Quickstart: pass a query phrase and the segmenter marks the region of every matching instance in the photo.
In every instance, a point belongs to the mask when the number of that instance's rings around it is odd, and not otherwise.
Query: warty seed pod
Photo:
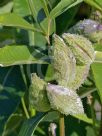
[[[31,76],[31,84],[29,90],[29,102],[30,106],[35,108],[36,110],[41,112],[45,112],[49,110],[50,110],[51,106],[50,108],[50,104],[49,101],[47,97],[46,87],[47,83],[42,79],[39,78],[36,74],[37,73],[32,73]]]
[[[53,38],[53,53],[52,51],[53,59],[52,64],[54,68],[55,75],[55,79],[57,80],[59,85],[66,86],[67,86],[67,83],[73,81],[75,77],[76,71],[76,61],[74,56],[70,49],[65,43],[62,38],[61,39],[58,35],[54,35]]]
[[[84,65],[91,64],[94,60],[95,56],[93,46],[92,48],[92,43],[86,38],[80,35],[72,34],[68,33],[64,33],[62,36],[67,45],[69,46],[76,58],[77,64],[80,65]]]
[[[68,82],[67,87],[71,89],[72,90],[77,91],[75,90],[79,89],[79,87],[83,84],[87,77],[89,72],[90,66],[89,64],[85,65],[82,65],[84,66],[78,65],[76,67],[76,74],[75,78],[72,82]]]
[[[89,19],[85,19],[81,21],[80,21],[68,30],[68,33],[77,34],[83,35],[83,36],[87,37],[90,41],[95,42],[100,42],[101,41],[102,43],[102,24],[101,24],[97,21]]]
[[[77,93],[71,90],[72,89],[64,88],[63,86],[48,84],[48,86],[46,87],[48,98],[50,102],[51,106],[51,108],[60,112],[63,114],[67,115],[72,114],[70,115],[75,114],[83,114],[84,112],[83,106],[80,98],[77,94]]]

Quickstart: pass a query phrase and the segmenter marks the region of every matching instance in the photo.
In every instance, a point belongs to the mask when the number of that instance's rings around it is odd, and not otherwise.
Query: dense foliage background
[[[1,0],[0,3],[0,136],[46,136],[50,135],[49,132],[49,128],[55,129],[51,125],[52,122],[57,127],[56,131],[56,135],[59,135],[59,113],[54,111],[47,113],[40,113],[36,112],[34,108],[29,109],[28,90],[30,83],[30,73],[36,72],[39,76],[47,81],[53,81],[53,75],[52,71],[51,66],[46,60],[47,58],[49,45],[52,44],[52,34],[56,33],[60,35],[65,32],[71,27],[81,20],[90,18],[102,23],[102,0]],[[102,135],[102,77],[102,36],[100,36],[100,40],[93,44],[95,51],[99,51],[99,54],[96,59],[98,60],[93,63],[91,67],[89,75],[87,79],[83,85],[79,88],[78,93],[82,99],[85,111],[85,115],[69,116],[65,116],[65,136],[97,136]],[[28,111],[26,111],[26,106]],[[31,117],[29,120],[29,116]]]

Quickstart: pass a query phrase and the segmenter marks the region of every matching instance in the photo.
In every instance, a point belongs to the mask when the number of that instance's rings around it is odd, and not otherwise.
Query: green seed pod
[[[102,29],[101,31],[97,31],[92,33],[89,35],[89,39],[94,43],[101,43],[102,45]]]
[[[76,61],[74,56],[70,49],[65,43],[63,40],[63,39],[56,35],[54,35],[53,46],[53,59],[52,64],[54,68],[55,75],[55,79],[58,81],[59,85],[67,86],[67,83],[73,81],[74,77],[75,79],[76,67]]]
[[[47,97],[46,87],[47,83],[43,80],[38,77],[35,73],[32,73],[31,76],[31,84],[29,90],[29,102],[30,106],[35,108],[36,110],[41,112],[45,112],[49,110],[50,110],[50,106],[49,101]]]
[[[89,64],[85,65],[82,66],[80,65],[78,66],[77,64],[76,69],[76,74],[75,78],[72,82],[68,82],[67,87],[71,89],[71,90],[75,90],[80,89],[78,88],[82,85],[80,84],[83,84],[88,75],[90,66]]]
[[[95,43],[98,42],[98,43],[102,42],[102,24],[101,24],[97,21],[89,19],[84,19],[86,20],[80,21],[75,25],[68,30],[68,33],[77,34],[83,35],[88,38],[91,42]]]
[[[54,85],[48,84],[47,88],[46,86],[47,93],[52,109],[56,110],[62,113],[63,114],[67,115],[72,114],[70,115],[75,114],[82,114],[84,113],[83,106],[81,100],[77,94],[75,94],[77,93],[71,90],[58,85]]]
[[[80,35],[72,34],[68,33],[64,33],[62,36],[65,41],[72,51],[76,58],[77,63],[78,65],[82,65],[91,64],[94,60],[95,56],[94,54],[94,50],[90,41],[84,37]]]

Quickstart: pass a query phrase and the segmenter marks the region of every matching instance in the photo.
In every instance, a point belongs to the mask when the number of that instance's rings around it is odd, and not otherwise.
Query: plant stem
[[[24,83],[25,83],[26,89],[28,89],[27,86],[27,82],[24,70],[23,65],[20,65],[20,69]]]
[[[24,95],[21,99],[22,106],[24,111],[27,118],[28,120],[30,118],[29,114],[27,110],[26,105],[24,99]],[[23,79],[26,87],[26,89],[28,89],[27,86],[27,82],[26,77],[24,72],[23,65],[20,65],[20,69],[22,76]]]
[[[30,117],[25,104],[24,97],[22,97],[21,100],[22,106],[24,111],[27,118],[28,120]]]
[[[64,115],[61,114],[61,116],[59,122],[59,127],[60,131],[59,129],[60,133],[60,136],[65,136],[65,128],[64,119]]]

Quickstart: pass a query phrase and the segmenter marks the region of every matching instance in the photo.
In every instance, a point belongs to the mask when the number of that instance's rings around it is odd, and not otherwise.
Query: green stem
[[[29,114],[27,110],[26,105],[24,99],[24,95],[21,99],[22,106],[26,116],[29,120],[30,117]],[[27,82],[26,77],[24,72],[23,65],[20,65],[20,69],[22,76],[23,79],[26,87],[26,91],[28,89],[27,86]]]
[[[27,82],[24,70],[23,65],[20,65],[20,69],[22,76],[23,79],[26,87],[26,89],[28,89],[27,86]]]
[[[52,8],[52,6],[49,0],[46,0],[50,8],[51,10]]]
[[[61,136],[65,136],[65,128],[64,119],[64,115],[61,115],[59,122],[60,135]]]
[[[44,11],[47,17],[49,16],[49,11],[47,6],[47,2],[44,0],[39,0],[42,2]]]
[[[93,122],[93,127],[95,135],[97,136],[96,130],[97,132],[96,127],[96,119],[94,110],[93,106],[94,108],[93,98],[89,98],[89,102],[91,113],[92,118]],[[92,97],[91,94],[90,97]]]
[[[22,97],[21,100],[22,106],[24,111],[27,118],[28,120],[30,117],[25,104],[24,97]]]

